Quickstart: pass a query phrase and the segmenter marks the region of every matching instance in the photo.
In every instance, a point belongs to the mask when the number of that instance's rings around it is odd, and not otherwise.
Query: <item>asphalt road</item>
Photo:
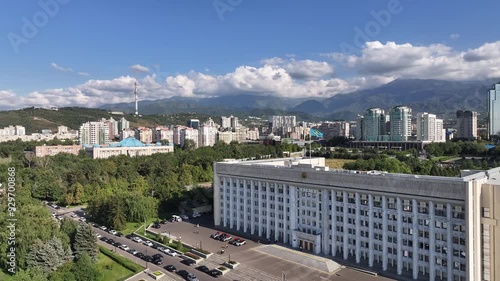
[[[152,256],[156,254],[161,254],[163,257],[163,264],[158,266],[152,263],[147,263],[143,260],[131,254],[98,239],[98,244],[103,246],[108,249],[115,251],[120,255],[125,257],[146,268],[148,268],[153,271],[159,270],[163,272],[172,279],[177,280],[185,280],[178,275],[165,270],[163,267],[170,264],[175,266],[179,270],[185,270],[196,275],[200,281],[231,280],[222,276],[216,278],[212,277],[205,273],[199,271],[195,269],[198,265],[187,266],[179,261],[183,260],[179,257],[172,257],[166,254],[141,243],[137,243],[125,237],[118,237],[93,226],[94,231],[105,237],[113,239],[115,242],[119,242],[146,255]],[[76,220],[80,218],[71,218],[71,215],[75,213],[81,216],[82,212],[79,210],[74,210],[70,211],[64,208],[56,210],[50,206],[46,206],[53,212],[63,215],[68,218]]]

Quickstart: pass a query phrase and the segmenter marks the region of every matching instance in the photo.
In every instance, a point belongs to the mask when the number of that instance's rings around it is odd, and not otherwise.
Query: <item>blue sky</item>
[[[499,76],[500,30],[495,28],[500,8],[500,1],[483,1],[479,4],[469,1],[436,1],[402,0],[359,1],[237,0],[50,0],[32,1],[2,0],[0,6],[0,102],[19,107],[34,105],[97,105],[105,101],[128,101],[128,87],[138,80],[145,98],[151,99],[175,96],[207,96],[249,93],[321,98],[377,86],[397,78],[477,79]],[[23,33],[24,19],[38,24],[37,31],[30,34]],[[50,14],[43,9],[44,3],[58,11]],[[389,16],[378,20],[374,14]]]

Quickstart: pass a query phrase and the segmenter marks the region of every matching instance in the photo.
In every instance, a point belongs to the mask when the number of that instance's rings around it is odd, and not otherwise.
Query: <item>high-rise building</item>
[[[493,85],[492,89],[488,90],[488,117],[489,121],[488,128],[488,133],[491,137],[493,135],[500,136],[500,82]]]
[[[214,121],[210,118],[205,122],[203,123],[199,129],[199,140],[198,142],[200,147],[207,146],[214,146],[217,141],[217,134],[218,130],[216,125]]]
[[[153,143],[155,143],[163,141],[168,141],[168,143],[173,145],[173,130],[171,130],[167,127],[156,127],[154,131],[153,132]]]
[[[64,126],[58,126],[58,133],[59,135],[68,133],[68,127]]]
[[[269,119],[269,127],[271,128],[271,132],[275,134],[278,133],[283,133],[292,132],[292,128],[297,127],[296,116],[270,116]]]
[[[175,126],[173,129],[173,143],[176,145],[181,145],[181,131],[188,127],[184,126]]]
[[[221,119],[221,128],[225,130],[229,129],[233,130],[238,128],[240,127],[239,123],[238,118],[232,115],[229,117],[222,116]]]
[[[456,112],[457,121],[456,122],[456,138],[461,139],[473,140],[477,138],[477,112],[469,111],[462,111],[460,110]]]
[[[144,143],[148,144],[153,142],[153,133],[152,129],[143,127],[142,127],[135,130],[135,138]]]
[[[184,147],[186,139],[187,140],[193,140],[195,144],[195,148],[198,148],[199,146],[199,132],[197,129],[189,128],[191,127],[186,127],[180,130],[180,146],[183,147]]]
[[[359,141],[365,140],[364,139],[363,131],[364,129],[364,118],[362,115],[358,115],[356,121],[356,130],[354,133],[355,139]]]
[[[363,131],[362,136],[364,141],[372,141],[385,140],[383,136],[387,136],[387,126],[388,118],[383,109],[377,108],[370,108],[364,113],[363,120]]]
[[[106,145],[110,142],[109,127],[107,123],[101,122],[87,122],[82,124],[79,131],[79,136],[80,144],[85,145]]]
[[[122,132],[121,131],[129,129],[130,127],[129,121],[127,121],[123,116],[118,122],[118,131],[119,131],[118,133]]]
[[[447,141],[446,140],[446,133],[443,127],[443,120],[436,118],[436,115],[425,112],[417,114],[417,124],[416,122],[417,130],[417,141],[443,142]]]
[[[350,126],[349,122],[341,121],[335,121],[333,122],[322,122],[322,123],[318,128],[319,131],[323,132],[324,136],[325,139],[329,139],[335,137],[349,137],[350,130]]]
[[[187,126],[192,128],[197,129],[200,127],[200,121],[197,119],[191,119],[187,122]]]
[[[496,259],[496,253],[500,253],[500,237],[498,233],[500,214],[500,205],[495,203],[500,200],[500,172],[498,168],[487,171],[464,172],[462,177],[447,177],[336,170],[331,172],[325,165],[323,158],[302,159],[288,158],[267,160],[220,162],[214,164],[214,222],[217,226],[289,245],[293,248],[332,258],[340,263],[356,263],[359,267],[396,273],[399,280],[500,280],[500,257]]]
[[[0,136],[24,136],[26,135],[26,131],[25,127],[17,125],[15,126],[10,125],[12,126],[5,127],[2,129],[0,129]]]
[[[390,110],[389,116],[390,118],[390,141],[408,141],[409,137],[411,137],[411,133],[412,129],[411,125],[412,109],[406,106],[396,106]]]

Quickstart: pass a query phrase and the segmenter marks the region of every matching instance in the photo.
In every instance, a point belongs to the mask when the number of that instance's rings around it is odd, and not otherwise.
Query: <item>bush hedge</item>
[[[101,246],[99,246],[99,248],[100,252],[107,256],[119,264],[135,273],[140,273],[143,269],[143,267],[124,257],[118,255],[112,251],[108,249]]]

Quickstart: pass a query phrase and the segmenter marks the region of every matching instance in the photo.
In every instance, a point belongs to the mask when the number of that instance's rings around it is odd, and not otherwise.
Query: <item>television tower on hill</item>
[[[139,115],[138,110],[138,83],[136,82],[134,83],[135,87],[135,92],[134,90],[135,96],[135,115],[137,116]]]

